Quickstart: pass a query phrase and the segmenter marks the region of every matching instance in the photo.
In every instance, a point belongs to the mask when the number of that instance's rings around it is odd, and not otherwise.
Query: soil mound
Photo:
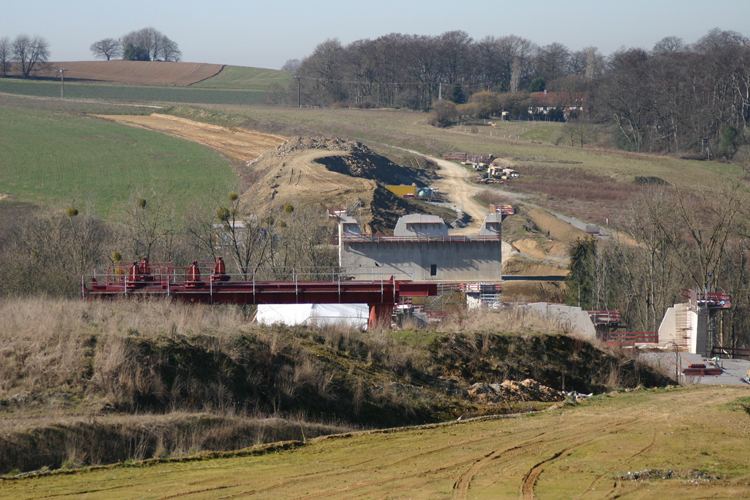
[[[494,403],[510,401],[525,402],[530,401],[553,402],[561,401],[565,399],[565,395],[561,392],[541,384],[532,379],[526,379],[521,382],[511,381],[507,380],[499,384],[495,383],[490,384],[486,383],[476,383],[469,388],[468,393],[469,397],[479,402],[486,403]]]
[[[246,199],[253,199],[253,210],[264,210],[272,205],[291,203],[314,203],[331,209],[350,206],[359,200],[356,216],[360,217],[365,232],[390,234],[399,216],[416,212],[429,212],[429,208],[413,201],[396,196],[384,187],[388,184],[415,184],[422,187],[429,183],[431,172],[397,165],[388,159],[375,153],[362,143],[329,137],[293,137],[250,163],[248,167]]]

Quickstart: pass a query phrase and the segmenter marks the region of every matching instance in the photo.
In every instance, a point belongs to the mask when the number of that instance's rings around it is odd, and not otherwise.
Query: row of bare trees
[[[0,37],[0,76],[6,77],[11,71],[11,63],[17,63],[20,75],[24,78],[29,78],[32,72],[36,70],[48,60],[50,55],[48,42],[42,37],[22,34],[12,40],[8,37]]]
[[[558,42],[541,46],[518,36],[488,37],[476,42],[464,31],[453,31],[434,36],[392,34],[372,40],[360,40],[344,46],[338,39],[325,40],[303,61],[289,60],[285,68],[295,71],[297,79],[286,95],[287,102],[296,102],[299,89],[303,105],[330,106],[343,102],[351,105],[394,106],[422,110],[431,109],[441,97],[458,105],[477,101],[470,96],[488,92],[503,96],[508,105],[503,110],[528,116],[528,109],[512,105],[527,102],[528,91],[588,92],[586,117],[614,129],[613,142],[619,147],[634,151],[673,152],[704,152],[707,144],[715,156],[732,157],[747,136],[747,123],[750,118],[750,40],[737,32],[713,29],[691,46],[676,37],[666,37],[650,49],[620,49],[606,58],[593,46],[574,52]],[[271,94],[278,99],[283,93],[277,90]]]
[[[452,31],[436,36],[391,34],[372,40],[360,40],[345,46],[336,39],[329,39],[317,46],[312,54],[301,61],[295,72],[301,80],[305,103],[326,106],[338,101],[345,101],[355,103],[369,101],[381,106],[402,106],[418,109],[428,109],[439,96],[448,97],[454,85],[459,84],[469,93],[485,90],[517,92],[527,87],[536,76],[551,81],[574,75],[591,79],[604,69],[604,57],[593,47],[573,52],[562,44],[556,43],[541,47],[526,39],[512,35],[498,38],[490,36],[476,42],[464,31]]]
[[[170,39],[152,26],[138,30],[132,31],[119,38],[105,38],[91,44],[90,49],[96,58],[109,60],[120,57],[126,60],[149,61],[179,61],[182,55],[177,43]]]
[[[151,262],[168,262],[185,266],[194,260],[215,261],[221,255],[229,268],[248,277],[252,275],[270,279],[287,279],[293,271],[323,269],[326,273],[337,266],[336,253],[327,245],[332,229],[320,211],[311,207],[287,205],[270,211],[261,216],[235,194],[224,200],[206,200],[195,202],[189,208],[179,210],[167,195],[152,193],[147,198],[138,193],[122,208],[118,222],[107,223],[72,208],[64,212],[46,212],[22,217],[0,230],[0,273],[4,278],[0,284],[0,295],[23,295],[41,293],[63,296],[76,294],[81,276],[92,272],[94,268],[139,260],[146,256]]]
[[[572,251],[573,265],[569,281],[569,302],[593,310],[618,310],[623,314],[628,328],[634,331],[656,331],[667,309],[675,303],[684,301],[682,289],[725,292],[732,296],[733,307],[724,318],[720,330],[724,338],[715,339],[734,346],[750,344],[750,215],[742,202],[744,196],[736,186],[718,192],[686,189],[667,186],[652,186],[640,193],[632,202],[627,216],[621,224],[622,233],[612,241],[579,241]]]
[[[739,33],[714,29],[690,47],[678,39],[670,37],[657,44],[650,53],[638,48],[618,51],[609,58],[608,70],[592,89],[594,96],[593,105],[599,119],[615,125],[621,146],[634,151],[675,152],[701,148],[701,138],[708,138],[714,154],[729,157],[734,154],[737,144],[747,131],[747,123],[750,118],[750,41]]]

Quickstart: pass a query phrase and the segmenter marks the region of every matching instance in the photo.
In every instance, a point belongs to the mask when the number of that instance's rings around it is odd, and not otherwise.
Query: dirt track
[[[126,115],[100,115],[100,117],[123,124],[163,133],[202,144],[218,151],[228,156],[245,161],[251,161],[267,151],[276,147],[285,141],[286,137],[240,129],[207,124],[168,115],[158,114],[152,114],[148,116]]]
[[[464,228],[452,231],[455,234],[466,234],[477,233],[488,213],[486,208],[472,198],[481,191],[481,188],[469,184],[467,180],[470,175],[464,168],[452,162],[436,158],[429,158],[437,163],[440,168],[438,172],[442,178],[433,183],[433,187],[439,188],[440,193],[447,195],[455,207],[472,216],[472,223]]]

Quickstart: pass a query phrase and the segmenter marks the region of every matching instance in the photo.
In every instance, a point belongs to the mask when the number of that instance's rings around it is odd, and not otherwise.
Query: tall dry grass
[[[538,313],[522,306],[510,306],[500,309],[479,309],[467,311],[463,314],[451,316],[439,324],[436,331],[450,333],[479,333],[500,332],[511,335],[550,334],[571,334],[570,326],[551,315],[546,315]]]
[[[180,334],[187,337],[210,336],[222,348],[238,333],[254,329],[238,308],[189,305],[162,300],[102,302],[36,297],[24,298],[7,298],[0,301],[0,397],[12,396],[14,392],[38,393],[51,388],[80,386],[82,380],[92,377],[96,371],[118,377],[113,370],[122,365],[122,359],[127,356],[124,339],[133,337],[150,338]]]
[[[13,425],[1,424],[0,446],[4,452],[0,456],[0,475],[12,470],[27,471],[45,467],[54,468],[68,468],[128,461],[138,461],[151,458],[184,457],[204,451],[224,451],[235,450],[270,442],[296,440],[303,441],[310,438],[355,430],[352,426],[327,423],[310,423],[299,420],[264,416],[222,416],[177,412],[164,415],[150,415],[83,417],[66,417],[26,419]]]

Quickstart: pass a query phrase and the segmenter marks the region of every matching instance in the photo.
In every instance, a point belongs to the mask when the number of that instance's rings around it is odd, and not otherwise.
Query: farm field
[[[210,125],[164,114],[152,114],[148,116],[136,115],[98,115],[101,117],[122,124],[141,128],[147,130],[163,133],[210,147],[215,150],[243,161],[251,161],[267,151],[276,147],[285,141],[286,137],[239,129]]]
[[[80,210],[91,204],[95,214],[104,217],[112,216],[119,205],[127,201],[135,190],[168,192],[177,204],[214,189],[225,191],[235,181],[229,162],[218,153],[199,144],[114,123],[101,119],[39,109],[25,109],[20,107],[0,106],[0,148],[4,151],[0,161],[0,193],[13,196],[20,200],[42,205],[66,207],[76,204]]]
[[[85,80],[125,84],[158,85],[172,85],[183,86],[190,85],[214,76],[222,71],[223,65],[217,64],[174,62],[112,60],[110,61],[50,62],[34,74],[36,78],[59,80],[58,68],[66,68],[65,76],[66,81]],[[18,72],[15,63],[11,68],[11,75]]]
[[[135,102],[150,102],[247,105],[258,105],[263,103],[265,98],[265,90],[231,90],[185,87],[118,85],[119,84],[100,84],[73,82],[65,82],[65,99],[90,99]],[[0,93],[16,94],[30,96],[60,98],[60,83],[48,81],[27,81],[8,79],[0,79]]]
[[[294,79],[292,72],[259,68],[236,66],[224,66],[220,72],[213,76],[199,82],[190,85],[194,88],[233,89],[253,90],[263,92],[267,90],[269,85],[276,83],[285,86],[290,84]]]
[[[743,406],[748,400],[745,388],[706,386],[685,389],[647,390],[602,395],[579,405],[526,416],[450,423],[389,431],[362,432],[335,438],[319,438],[272,447],[266,451],[249,449],[235,454],[208,455],[162,463],[156,461],[11,480],[0,483],[2,498],[47,498],[55,496],[84,496],[93,499],[190,497],[194,498],[380,498],[469,499],[492,498],[554,499],[583,498],[743,498],[750,489],[750,452],[747,447],[750,418]]]

